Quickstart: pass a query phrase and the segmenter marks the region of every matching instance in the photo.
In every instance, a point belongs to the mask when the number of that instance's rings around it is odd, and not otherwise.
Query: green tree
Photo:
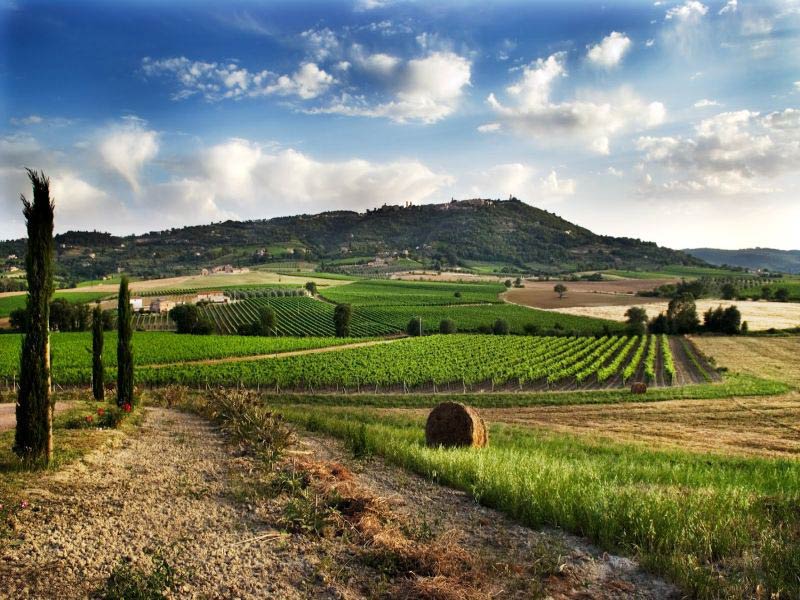
[[[509,324],[506,320],[502,319],[497,319],[494,323],[492,329],[492,333],[495,335],[508,335],[510,330]]]
[[[414,317],[407,323],[405,331],[410,336],[421,336],[423,333],[423,326],[422,321],[420,317]]]
[[[23,337],[20,361],[20,385],[16,408],[16,424],[14,450],[17,455],[28,460],[42,459],[49,464],[53,449],[52,427],[53,407],[51,392],[49,324],[50,301],[53,293],[54,215],[54,205],[50,198],[49,180],[44,174],[28,169],[27,173],[33,188],[33,202],[21,195],[28,236],[25,263],[28,288],[26,303],[26,332]]]
[[[648,332],[655,334],[669,333],[669,321],[665,313],[661,313],[649,321],[648,328]]]
[[[312,281],[310,281],[305,284],[305,288],[311,295],[316,296],[318,292],[316,283]]]
[[[348,304],[337,304],[334,310],[334,315],[333,317],[336,337],[350,337],[350,326],[352,314],[352,307]]]
[[[731,300],[735,298],[738,291],[736,287],[733,283],[727,282],[722,285],[720,290],[721,294],[721,298],[727,300]]]
[[[117,404],[122,407],[126,404],[133,406],[134,402],[133,388],[134,382],[134,371],[132,345],[132,313],[128,277],[123,275],[120,282],[118,298],[118,316],[117,320],[118,330],[117,357]]]
[[[23,332],[27,331],[27,310],[24,308],[19,308],[11,311],[9,317],[9,323],[12,328],[17,330]]]
[[[260,335],[265,336],[275,335],[277,323],[275,310],[269,306],[265,307],[261,306],[258,311],[258,322],[260,333]]]
[[[667,317],[670,333],[679,334],[693,333],[698,330],[700,323],[693,295],[686,293],[677,296],[670,301],[667,310]]]
[[[567,287],[563,284],[559,283],[554,286],[554,292],[555,292],[559,295],[559,299],[563,298],[563,297],[567,291]]]
[[[169,311],[169,317],[176,325],[178,334],[185,334],[204,335],[212,333],[213,329],[213,325],[210,319],[206,315],[202,313],[197,305],[193,304],[185,304],[176,306]],[[258,333],[249,333],[249,335],[258,335]]]
[[[772,296],[772,290],[768,285],[764,285],[761,289],[761,298],[765,300],[770,300]]]
[[[628,308],[625,314],[626,320],[626,328],[629,334],[634,335],[641,335],[647,332],[647,315],[646,310],[642,307],[633,306],[633,307]]]
[[[103,322],[103,312],[98,302],[93,310],[92,317],[92,389],[95,400],[100,401],[104,401],[104,367],[102,355],[104,343]]]
[[[457,329],[454,321],[450,319],[444,319],[440,321],[439,329],[439,333],[444,334],[452,334],[456,333]]]
[[[782,287],[776,290],[774,294],[774,300],[780,302],[788,302],[790,295],[788,288]]]
[[[512,286],[512,282],[510,279],[506,279],[504,283],[505,287],[507,288],[511,288]]]

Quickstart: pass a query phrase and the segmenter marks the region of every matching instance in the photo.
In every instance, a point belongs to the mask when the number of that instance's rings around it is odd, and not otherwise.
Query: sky
[[[361,0],[268,2],[0,0],[0,240],[25,236],[19,194],[31,194],[24,167],[44,170],[51,180],[57,231],[93,229],[128,234],[234,219],[252,219],[344,209],[361,211],[384,204],[437,203],[457,198],[514,196],[602,234],[634,237],[673,247],[800,248],[800,0],[748,0],[485,2]]]

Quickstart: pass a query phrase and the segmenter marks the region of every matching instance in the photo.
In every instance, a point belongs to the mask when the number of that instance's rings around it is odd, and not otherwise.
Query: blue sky
[[[0,239],[24,235],[18,194],[28,191],[23,167],[43,168],[50,175],[57,206],[57,230],[92,229],[132,233],[228,219],[250,219],[345,208],[362,210],[384,204],[442,202],[454,197],[517,197],[601,233],[638,237],[674,247],[800,247],[800,109],[800,0],[635,2],[396,2],[389,0],[352,0],[337,2],[30,2],[4,0],[0,6]]]

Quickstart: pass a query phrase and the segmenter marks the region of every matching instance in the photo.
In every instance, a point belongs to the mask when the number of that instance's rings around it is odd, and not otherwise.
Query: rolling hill
[[[230,221],[123,237],[97,232],[69,232],[56,236],[59,274],[64,278],[91,279],[123,269],[131,274],[144,277],[187,274],[204,267],[229,263],[235,266],[246,266],[279,260],[332,261],[349,257],[401,256],[416,260],[417,264],[455,266],[470,260],[501,262],[527,272],[549,273],[612,268],[648,269],[670,264],[703,265],[702,261],[687,254],[637,239],[603,236],[561,218],[554,214],[512,198],[504,201],[478,199],[417,206],[386,206],[365,212],[339,211],[244,222]],[[15,254],[21,259],[24,248],[23,239],[0,243],[0,257]]]
[[[726,265],[754,269],[765,269],[787,273],[800,273],[800,250],[782,250],[758,247],[754,248],[735,250],[727,250],[708,248],[685,249],[686,253],[714,265]]]

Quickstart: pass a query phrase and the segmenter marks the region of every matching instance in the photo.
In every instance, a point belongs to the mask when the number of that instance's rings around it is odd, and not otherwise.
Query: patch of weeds
[[[136,568],[127,561],[121,560],[117,565],[98,594],[102,600],[159,600],[167,597],[167,592],[175,589],[178,583],[177,573],[160,554],[152,556],[153,568],[148,572]]]
[[[346,445],[351,451],[355,459],[360,459],[368,457],[370,454],[370,450],[368,444],[366,426],[363,422],[356,428],[350,429],[345,440]]]
[[[405,536],[420,542],[428,542],[435,539],[436,535],[430,523],[428,523],[427,518],[423,517],[421,521],[416,521],[412,523],[404,523],[401,528],[402,531]]]
[[[332,511],[324,497],[307,488],[294,495],[284,507],[283,516],[283,525],[286,530],[293,533],[299,533],[321,537],[325,537],[329,534],[332,523]]]

